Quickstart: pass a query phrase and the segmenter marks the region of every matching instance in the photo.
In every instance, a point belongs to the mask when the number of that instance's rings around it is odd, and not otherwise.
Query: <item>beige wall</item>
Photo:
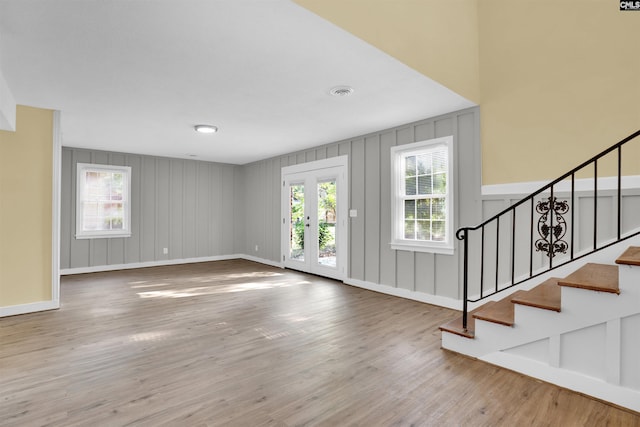
[[[481,138],[483,146],[483,184],[552,179],[640,128],[640,57],[637,46],[640,35],[640,14],[618,11],[618,2],[607,0],[576,1],[572,0],[482,0],[479,4],[481,99]],[[638,155],[626,155],[625,160],[637,163]]]
[[[636,12],[619,12],[617,2],[610,0],[453,0],[295,0],[299,3],[471,100],[479,102],[481,109],[481,135],[483,166],[483,184],[493,184],[552,179],[640,128],[640,57],[637,53],[637,41],[640,37],[640,14]],[[629,173],[640,173],[640,149],[626,155]]]
[[[479,102],[477,5],[475,0],[295,0],[295,2],[339,26],[425,75],[474,102]]]
[[[53,111],[28,107],[18,106],[16,132],[0,131],[0,307],[24,304],[51,300],[52,268],[52,176],[53,150]]]

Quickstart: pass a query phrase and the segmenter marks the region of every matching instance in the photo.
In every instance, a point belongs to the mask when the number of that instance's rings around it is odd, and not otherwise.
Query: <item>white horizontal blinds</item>
[[[84,171],[83,206],[83,231],[95,231],[122,230],[126,226],[124,205],[125,201],[126,175],[121,172],[117,172],[88,169]]]
[[[419,152],[409,153],[404,154],[402,160],[402,167],[404,171],[403,200],[404,205],[403,232],[404,239],[410,240],[440,242],[445,241],[446,237],[446,208],[448,157],[448,147],[444,144],[438,144]]]

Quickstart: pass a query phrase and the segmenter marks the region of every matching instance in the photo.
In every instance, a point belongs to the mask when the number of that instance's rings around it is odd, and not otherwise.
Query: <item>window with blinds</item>
[[[76,238],[82,239],[91,238],[126,237],[131,236],[130,223],[130,187],[131,167],[89,164],[77,163]]]
[[[453,253],[452,222],[453,199],[451,195],[452,182],[451,169],[453,138],[447,137],[400,146],[392,147],[392,178],[393,200],[392,209],[393,233],[391,246],[395,249],[424,251],[444,253]]]

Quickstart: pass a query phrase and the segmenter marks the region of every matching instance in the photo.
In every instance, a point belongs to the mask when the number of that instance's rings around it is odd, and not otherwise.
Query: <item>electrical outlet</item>
[[[163,248],[163,254],[166,254],[164,255],[168,254],[168,248]]]
[[[259,246],[257,245],[255,245],[255,251],[258,252],[259,248]]]

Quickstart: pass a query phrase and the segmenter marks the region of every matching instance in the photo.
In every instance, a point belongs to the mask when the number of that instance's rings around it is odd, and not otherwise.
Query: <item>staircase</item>
[[[640,413],[640,246],[621,247],[630,243],[624,241],[611,248],[604,256],[600,254],[584,261],[582,267],[568,266],[564,271],[573,268],[565,277],[539,278],[539,284],[528,290],[518,290],[500,300],[490,301],[470,311],[465,329],[461,318],[441,326],[443,348],[460,353],[595,397]],[[609,255],[617,250],[620,256]],[[632,243],[637,244],[638,240],[633,238]]]

